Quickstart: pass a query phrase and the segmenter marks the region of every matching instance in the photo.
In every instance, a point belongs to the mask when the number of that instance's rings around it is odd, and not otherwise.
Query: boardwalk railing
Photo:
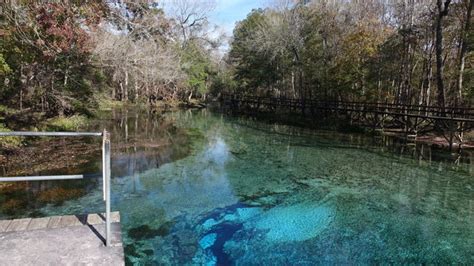
[[[264,97],[237,95],[230,95],[226,94],[221,97],[225,105],[238,108],[243,105],[255,109],[266,108],[272,110],[279,108],[284,108],[296,110],[330,110],[337,111],[360,112],[364,113],[398,115],[426,118],[435,118],[441,120],[446,120],[464,122],[474,122],[474,108],[470,107],[443,107],[428,105],[417,105],[399,104],[383,102],[367,102],[345,101],[328,101],[309,99],[294,99],[279,97]]]
[[[370,128],[374,131],[378,129],[405,134],[406,138],[420,134],[431,132],[440,132],[449,143],[450,150],[455,142],[459,143],[459,148],[464,142],[464,133],[474,128],[474,107],[444,107],[424,105],[413,105],[382,102],[327,101],[310,99],[293,99],[281,97],[258,97],[252,96],[223,94],[221,100],[224,110],[230,110],[231,112],[257,114],[262,113],[285,114],[295,114],[303,116],[304,121],[323,122],[327,119],[331,119],[337,123],[349,122],[350,124]]]
[[[35,137],[102,137],[102,167],[103,189],[103,200],[105,201],[106,217],[105,216],[106,228],[105,245],[110,247],[111,241],[111,234],[110,191],[111,181],[110,183],[111,173],[111,162],[110,158],[111,154],[110,141],[110,134],[105,130],[102,132],[0,132],[0,137],[6,137],[15,136],[22,137],[26,136]],[[54,175],[50,176],[27,176],[5,177],[0,177],[0,182],[34,181],[59,180],[67,180],[82,179],[84,175]]]

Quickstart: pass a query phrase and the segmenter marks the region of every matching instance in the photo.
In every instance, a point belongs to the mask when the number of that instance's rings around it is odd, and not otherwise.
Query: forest
[[[396,103],[447,106],[471,102],[473,95],[473,64],[472,49],[474,42],[472,31],[472,11],[473,1],[439,1],[432,1],[318,1],[291,3],[273,9],[255,10],[236,27],[228,59],[236,82],[235,87],[248,93],[279,96],[283,95],[290,98],[305,98],[391,102]]]
[[[208,19],[213,6],[212,1],[171,0],[165,9],[160,1],[111,1],[80,1],[42,2],[19,1],[2,6],[0,33],[0,117],[37,115],[39,120],[77,115],[90,116],[101,104],[115,102],[155,106],[162,102],[210,101],[224,93],[280,97],[299,99],[346,100],[444,106],[471,106],[474,96],[474,38],[472,20],[473,0],[450,1],[380,0],[363,1],[353,0],[274,0],[266,8],[255,9],[236,25],[232,36],[216,34],[215,27]],[[7,127],[18,127],[9,119],[4,119]]]

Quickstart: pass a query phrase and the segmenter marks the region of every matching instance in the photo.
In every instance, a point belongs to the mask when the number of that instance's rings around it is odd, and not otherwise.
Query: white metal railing
[[[0,132],[0,137],[17,136],[52,137],[82,137],[86,136],[95,137],[102,137],[102,161],[103,193],[103,200],[105,201],[106,209],[106,214],[105,245],[110,247],[111,241],[111,222],[110,205],[111,167],[111,159],[110,161],[111,152],[110,135],[104,128],[103,132]],[[34,181],[59,180],[65,180],[82,179],[84,175],[53,175],[51,176],[34,176],[0,177],[0,182]]]

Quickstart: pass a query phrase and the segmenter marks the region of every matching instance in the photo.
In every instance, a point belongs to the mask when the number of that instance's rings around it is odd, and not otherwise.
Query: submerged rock
[[[202,249],[206,249],[212,246],[215,242],[217,238],[217,234],[216,233],[212,233],[205,236],[199,241],[199,245],[200,245]]]
[[[335,214],[333,210],[326,206],[320,206],[313,204],[299,204],[285,207],[277,207],[270,210],[258,218],[255,222],[255,228],[262,230],[268,230],[266,237],[268,240],[276,242],[303,241],[317,236],[322,231],[328,227],[333,220]]]
[[[215,209],[203,215],[205,216],[200,220],[202,221],[197,227],[200,232],[201,230],[201,234],[205,234],[209,232],[218,226],[224,223],[233,223],[240,224],[245,222],[249,219],[261,213],[261,208],[252,207],[239,203],[222,208]]]
[[[209,230],[210,229],[215,225],[218,223],[215,219],[211,218],[207,220],[202,224],[202,225],[205,230]]]

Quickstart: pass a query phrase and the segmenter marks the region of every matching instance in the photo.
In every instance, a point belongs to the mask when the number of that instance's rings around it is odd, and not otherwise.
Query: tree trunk
[[[123,99],[121,100],[126,101],[128,101],[128,80],[129,82],[128,77],[128,71],[125,71],[124,92]]]
[[[21,86],[20,90],[19,101],[19,108],[21,112],[23,109],[23,89]]]
[[[64,81],[63,85],[64,87],[67,86],[68,80],[68,69],[66,69],[64,75]]]
[[[291,71],[291,86],[292,90],[293,98],[296,98],[295,80],[295,76],[294,71]]]
[[[431,103],[431,90],[433,79],[433,55],[435,48],[435,43],[434,45],[435,39],[435,32],[432,32],[432,34],[430,42],[430,46],[428,52],[429,52],[428,59],[428,63],[427,68],[428,66],[427,72],[426,85],[426,89],[425,98],[426,96],[425,104],[429,106]]]
[[[405,36],[404,34],[403,41],[406,46],[405,51],[406,54],[403,56],[402,67],[402,78],[400,82],[400,102],[403,104],[410,104],[411,100],[410,93],[411,95],[411,87],[413,62],[415,49],[414,50],[410,36]],[[403,21],[402,29],[410,31],[413,29],[414,19],[413,13],[414,13],[414,0],[405,0],[404,6],[404,10],[408,13],[408,19]]]
[[[426,105],[430,105],[431,103],[431,87],[433,75],[432,58],[431,58],[432,56],[430,54],[429,67],[427,80],[426,97]]]
[[[192,89],[188,98],[188,102],[190,102],[192,98],[193,94],[193,93]]]
[[[112,99],[115,100],[116,98],[116,87],[114,86],[112,86]]]
[[[463,76],[465,65],[466,54],[467,48],[467,36],[470,30],[471,25],[471,15],[474,3],[474,0],[470,0],[467,9],[465,25],[461,31],[460,45],[459,64],[457,86],[459,103],[462,103]]]
[[[300,67],[299,72],[299,82],[300,98],[305,100],[306,96],[303,84],[303,71]]]
[[[120,93],[120,100],[123,101],[124,101],[124,88],[123,83],[121,80],[119,83],[121,95]]]
[[[135,77],[134,82],[134,86],[135,94],[134,101],[137,102],[139,97],[139,91],[137,79]]]
[[[419,91],[418,105],[423,105],[425,94],[424,96],[425,81],[426,83],[428,64],[428,59],[425,58],[423,62],[422,72],[422,76],[420,80]]]
[[[437,0],[438,12],[436,22],[436,60],[437,72],[436,76],[438,93],[438,105],[444,110],[446,102],[444,82],[443,77],[444,73],[443,50],[443,32],[442,25],[443,17],[447,16],[448,12],[449,5],[452,0],[446,0],[443,5],[443,0]]]
[[[23,109],[23,90],[25,86],[27,78],[24,76],[23,69],[23,65],[21,65],[20,68],[20,83],[21,83],[20,87],[19,104],[19,108],[21,112]]]
[[[145,96],[147,100],[147,102],[150,102],[150,98],[149,93],[148,83],[146,81],[145,84]]]

